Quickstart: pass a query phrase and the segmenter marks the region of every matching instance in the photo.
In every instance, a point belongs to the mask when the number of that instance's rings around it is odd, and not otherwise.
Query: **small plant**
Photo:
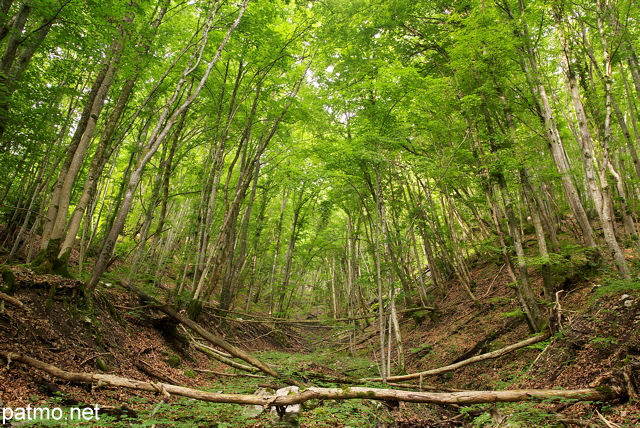
[[[617,339],[616,339],[612,337],[595,337],[590,339],[590,341],[595,347],[600,348],[606,348],[610,346],[611,345],[615,345],[618,343]]]

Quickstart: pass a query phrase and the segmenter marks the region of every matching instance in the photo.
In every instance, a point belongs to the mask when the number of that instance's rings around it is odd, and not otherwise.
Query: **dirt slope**
[[[87,372],[107,371],[125,377],[156,382],[161,381],[192,387],[207,386],[207,379],[193,374],[198,370],[215,370],[211,360],[188,344],[185,330],[175,325],[158,311],[141,305],[137,297],[114,287],[102,288],[97,299],[95,312],[88,316],[75,308],[80,282],[49,275],[36,275],[27,268],[12,268],[16,278],[16,291],[11,294],[25,305],[22,309],[6,303],[0,317],[0,349],[22,353],[70,371]],[[19,407],[42,404],[58,388],[73,400],[117,406],[127,403],[134,396],[152,398],[153,394],[138,392],[88,388],[84,385],[75,385],[47,378],[19,363],[8,365],[0,364],[0,404],[5,407]],[[239,322],[227,321],[227,332],[235,330],[240,337],[221,332],[213,316],[203,315],[199,320],[207,329],[246,349],[284,349],[283,345],[268,330],[258,325],[243,326]]]

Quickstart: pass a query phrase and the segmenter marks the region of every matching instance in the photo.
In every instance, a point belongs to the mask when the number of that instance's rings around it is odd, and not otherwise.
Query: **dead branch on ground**
[[[539,390],[469,391],[446,393],[418,392],[376,388],[357,387],[339,388],[324,388],[310,387],[299,393],[282,396],[267,396],[212,393],[169,384],[145,382],[112,375],[89,373],[68,372],[52,365],[21,354],[0,350],[0,355],[9,362],[18,361],[58,378],[74,382],[95,383],[99,386],[113,386],[182,396],[208,402],[271,406],[284,406],[302,403],[312,399],[331,399],[335,400],[360,399],[387,401],[398,401],[447,405],[465,405],[502,402],[571,400],[586,401],[608,401],[625,395],[626,391],[618,386],[599,388],[589,388],[574,390]]]
[[[387,381],[395,382],[416,379],[426,376],[432,376],[455,370],[461,367],[489,359],[494,359],[516,350],[545,340],[551,336],[547,333],[538,335],[517,343],[498,350],[483,354],[461,361],[457,363],[438,368],[416,373],[405,375],[387,377]],[[360,381],[367,381],[382,382],[382,378],[365,378]]]
[[[194,347],[199,351],[220,362],[234,368],[252,373],[259,371],[257,368],[238,363],[215,352],[212,348],[197,342],[193,342]]]
[[[19,300],[11,296],[6,294],[7,293],[0,292],[0,300],[4,301],[13,305],[21,308],[25,305]]]

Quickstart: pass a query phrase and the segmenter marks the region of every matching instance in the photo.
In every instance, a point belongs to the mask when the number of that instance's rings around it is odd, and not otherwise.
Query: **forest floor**
[[[196,350],[187,332],[158,311],[143,304],[138,297],[114,285],[101,284],[96,310],[90,317],[74,308],[80,282],[49,275],[36,275],[26,267],[10,267],[16,278],[16,290],[12,295],[25,305],[21,308],[6,304],[0,314],[0,349],[20,353],[73,372],[104,372],[134,379],[175,384],[214,391],[251,394],[260,388],[281,387],[272,379],[246,377]],[[573,278],[558,295],[561,331],[551,339],[493,360],[483,361],[437,377],[421,379],[420,388],[483,390],[530,388],[584,388],[626,363],[640,361],[640,290],[636,283]],[[401,323],[408,373],[436,368],[515,343],[530,336],[503,266],[479,263],[473,271],[474,291],[482,304],[475,307],[453,280],[435,314],[423,311],[404,314]],[[2,407],[99,405],[104,419],[83,422],[77,426],[118,426],[267,427],[273,425],[271,415],[240,405],[203,403],[139,391],[91,386],[54,379],[21,363],[0,365],[0,403]],[[575,426],[640,427],[640,407],[634,399],[610,402],[474,405],[464,409],[421,404],[387,405],[367,400],[353,400],[345,402],[318,401],[306,404],[299,421],[301,427],[395,426],[402,427],[515,426]],[[205,328],[290,375],[320,386],[336,386],[336,378],[349,375],[354,379],[379,375],[373,354],[377,337],[356,346],[346,346],[347,326],[258,322],[227,314],[224,318],[206,310],[197,320]],[[373,333],[374,324],[354,339]]]

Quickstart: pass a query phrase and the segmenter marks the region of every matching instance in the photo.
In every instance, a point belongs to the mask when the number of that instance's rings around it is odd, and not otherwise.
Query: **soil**
[[[559,332],[549,341],[522,349],[503,357],[466,366],[453,372],[422,381],[432,386],[465,390],[525,389],[576,389],[596,386],[610,374],[618,374],[623,366],[640,362],[640,290],[624,289],[599,296],[599,284],[579,278],[564,281],[563,288],[558,291],[556,304]],[[415,319],[405,320],[405,346],[409,364],[408,372],[418,372],[451,364],[472,356],[499,349],[525,339],[531,335],[528,325],[517,309],[518,304],[514,291],[508,286],[510,279],[504,269],[492,264],[480,264],[471,272],[475,283],[474,293],[482,303],[481,307],[474,306],[465,292],[455,281],[447,287],[448,292],[439,307],[438,314],[421,322]],[[610,426],[603,420],[626,427],[640,427],[640,407],[637,400],[622,399],[612,403],[570,403],[537,406],[542,411],[554,415],[560,420],[577,422],[565,422],[563,426]],[[632,381],[636,392],[640,386],[640,379],[637,370]],[[508,421],[507,417],[496,415],[494,420]],[[533,278],[541,290],[541,278]],[[430,412],[417,412],[424,419]],[[413,408],[408,414],[416,413],[415,406],[404,406]],[[408,426],[440,426],[440,425],[409,425]],[[402,421],[403,413],[396,416]],[[487,411],[492,406],[484,406]],[[599,417],[599,412],[607,417]]]
[[[206,388],[209,380],[192,374],[201,370],[225,371],[223,364],[214,363],[190,344],[185,330],[167,320],[161,312],[145,305],[135,296],[115,286],[101,284],[92,315],[77,310],[80,282],[50,275],[36,275],[28,267],[10,267],[16,278],[16,286],[12,296],[24,303],[23,309],[6,303],[0,317],[0,349],[22,353],[69,371],[110,373],[125,377],[154,382],[161,380],[193,388]],[[561,330],[552,340],[517,351],[507,356],[467,366],[454,372],[421,380],[424,388],[488,390],[530,388],[586,388],[631,363],[640,362],[640,291],[622,290],[600,296],[597,284],[584,280],[567,282],[558,293],[557,309]],[[482,304],[476,307],[453,279],[434,313],[424,311],[404,314],[402,321],[402,331],[408,373],[439,367],[515,343],[532,335],[525,321],[517,310],[518,304],[505,269],[497,264],[478,264],[473,270],[474,292]],[[136,398],[157,403],[161,398],[152,393],[108,388],[96,388],[57,380],[41,374],[20,363],[0,364],[0,404],[4,407],[43,405],[60,391],[72,402],[96,403],[123,412],[136,412],[141,406],[134,404]],[[230,314],[218,314],[206,309],[197,321],[206,328],[247,351],[279,350],[293,353],[307,351],[315,345],[328,346],[330,330],[302,324],[295,328],[281,323],[277,329]],[[640,409],[633,397],[610,403],[579,403],[541,404],[536,407],[565,421],[563,426],[616,426],[640,426]],[[408,427],[447,427],[470,426],[473,415],[491,412],[499,426],[508,426],[509,414],[488,405],[468,409],[464,417],[457,408],[400,403],[389,410],[394,422],[385,426]],[[301,369],[338,379],[347,374],[311,361]],[[368,351],[355,351],[368,356],[377,339],[373,338],[357,347]],[[640,380],[632,375],[630,382],[638,388]],[[180,365],[169,364],[177,359]]]
[[[106,372],[124,377],[153,382],[163,381],[194,388],[207,386],[207,380],[188,376],[195,370],[223,370],[227,366],[213,367],[210,359],[189,344],[187,331],[170,323],[162,313],[141,303],[137,296],[112,286],[101,286],[96,301],[96,310],[89,315],[77,310],[80,282],[51,275],[37,275],[25,267],[12,267],[16,280],[16,291],[11,295],[25,304],[23,309],[6,303],[0,317],[0,349],[21,353],[69,371],[78,372]],[[85,385],[59,382],[18,363],[0,365],[0,406],[5,407],[18,407],[42,405],[55,392],[50,389],[52,384],[74,400],[86,403],[100,403],[102,407],[126,407],[132,395],[154,401],[154,394],[138,391],[89,388]],[[205,328],[246,350],[265,349],[287,349],[293,352],[300,350],[293,331],[289,332],[287,343],[283,345],[268,328],[257,324],[244,325],[236,320],[226,320],[226,328],[222,330],[215,316],[205,313],[198,320]],[[179,361],[178,367],[173,367],[172,361]]]

